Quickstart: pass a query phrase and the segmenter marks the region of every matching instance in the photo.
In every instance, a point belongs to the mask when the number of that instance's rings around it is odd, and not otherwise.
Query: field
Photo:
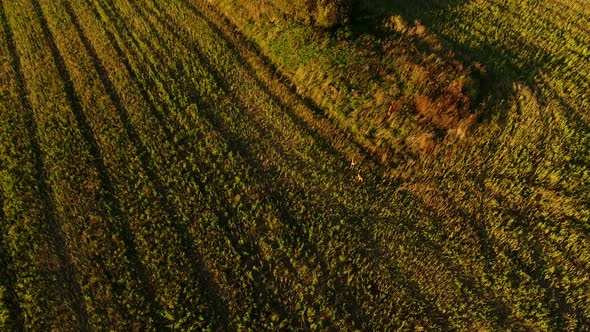
[[[0,0],[0,315],[0,330],[118,331],[179,330],[322,330],[533,331],[590,329],[590,9],[583,0],[364,1],[367,7],[349,26],[325,31],[282,16],[260,3],[232,0]]]

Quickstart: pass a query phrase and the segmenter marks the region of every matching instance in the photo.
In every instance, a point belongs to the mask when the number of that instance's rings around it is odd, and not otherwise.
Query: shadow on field
[[[382,27],[382,22],[389,17],[398,16],[410,24],[419,22],[444,45],[443,51],[427,50],[418,42],[413,45],[419,50],[439,54],[443,52],[451,51],[454,58],[466,66],[477,63],[483,65],[486,73],[479,78],[479,86],[478,97],[472,101],[471,107],[477,107],[476,111],[481,111],[480,120],[486,120],[493,116],[493,112],[502,112],[499,119],[504,123],[506,110],[492,107],[497,101],[509,99],[514,93],[513,87],[515,82],[531,83],[541,68],[540,64],[547,59],[548,55],[522,40],[516,40],[510,41],[518,45],[518,52],[486,41],[470,44],[473,40],[466,38],[462,41],[446,32],[459,22],[455,10],[468,5],[469,1],[465,0],[401,0],[397,1],[379,0],[364,0],[359,8],[355,8],[357,14],[351,25],[351,30],[355,39],[367,34],[379,38],[392,37],[378,27]],[[528,51],[537,54],[538,60],[523,59],[521,52]],[[481,23],[493,25],[493,22],[484,22],[488,18],[480,17]],[[467,26],[475,27],[472,22],[466,22]],[[458,25],[457,29],[466,29]],[[485,35],[486,31],[477,31]]]
[[[465,22],[466,26],[457,26],[457,31],[449,33],[461,18],[457,17],[456,10],[468,5],[469,1],[461,0],[403,0],[397,1],[375,0],[365,0],[350,28],[355,39],[368,35],[380,39],[392,38],[392,32],[380,28],[384,20],[397,15],[410,24],[418,21],[444,45],[443,52],[451,51],[454,57],[466,66],[475,63],[482,64],[486,72],[480,79],[478,97],[471,106],[481,112],[480,121],[486,122],[497,116],[500,125],[504,125],[510,108],[506,107],[495,107],[499,102],[510,100],[516,93],[514,87],[517,82],[533,87],[543,66],[549,59],[549,54],[520,39],[507,40],[517,46],[509,48],[489,42],[488,35],[497,31],[509,33],[513,32],[510,27],[487,30],[486,25],[492,27],[494,22],[485,21],[486,17],[474,15],[464,18],[481,22],[484,28],[476,32],[466,31],[471,27],[478,26],[472,22]],[[542,289],[546,307],[555,326],[563,326],[567,320],[568,315],[574,316],[578,315],[566,298],[566,293],[554,286],[543,273],[550,265],[543,256],[543,249],[539,242],[530,245],[530,251],[534,253],[528,261],[521,258],[523,252],[512,252],[498,247],[498,241],[485,224],[477,221],[482,219],[474,215],[467,215],[459,209],[456,214],[463,218],[480,245],[480,251],[485,261],[491,262],[500,254],[509,257],[518,272],[522,272],[530,277]],[[514,320],[511,304],[504,303],[502,297],[488,297],[494,291],[485,287],[472,277],[463,275],[457,269],[456,276],[480,298],[487,298],[498,327],[506,328],[520,323]],[[418,40],[411,45],[423,52],[439,54],[438,50],[428,50]],[[436,252],[441,251],[437,243],[425,239],[421,239]],[[525,216],[515,213],[514,220],[526,220]],[[474,34],[481,38],[481,42],[470,39]],[[441,216],[440,225],[445,225],[445,220]],[[463,41],[458,37],[465,30]],[[568,109],[568,114],[575,114],[574,110]],[[580,323],[584,321],[581,317],[576,317]],[[528,55],[534,54],[535,58]]]

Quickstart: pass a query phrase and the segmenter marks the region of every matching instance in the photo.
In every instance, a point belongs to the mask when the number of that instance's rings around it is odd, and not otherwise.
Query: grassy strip
[[[308,27],[275,18],[269,13],[253,21],[248,4],[236,1],[214,1],[233,23],[259,46],[261,50],[297,87],[298,92],[308,97],[315,103],[339,126],[348,132],[350,140],[356,142],[378,159],[388,164],[401,161],[414,153],[427,152],[433,148],[435,141],[449,133],[463,137],[474,123],[480,72],[478,65],[466,66],[453,53],[445,51],[435,37],[430,34],[424,26],[407,24],[401,17],[379,24],[378,34],[359,34],[355,38],[352,30],[342,30],[334,34],[319,33]],[[200,1],[195,1],[198,5],[208,6]]]

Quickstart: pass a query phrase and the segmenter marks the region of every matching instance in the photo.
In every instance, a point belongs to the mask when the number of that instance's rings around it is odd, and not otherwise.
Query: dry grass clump
[[[462,80],[453,80],[443,91],[440,95],[433,97],[419,95],[415,97],[415,107],[417,112],[420,116],[422,121],[426,121],[441,129],[451,129],[456,127],[460,121],[470,116],[470,100],[464,90],[464,84]]]
[[[466,64],[453,52],[446,50],[439,40],[420,22],[416,20],[413,24],[408,23],[399,15],[388,17],[384,22],[384,27],[390,31],[392,37],[387,39],[383,44],[383,49],[389,60],[394,62],[393,70],[398,72],[397,76],[405,78],[411,88],[406,91],[411,108],[416,110],[418,122],[422,125],[431,125],[439,129],[456,133],[458,137],[463,137],[470,130],[477,120],[477,113],[473,110],[475,100],[479,93],[479,79],[485,75],[485,68],[478,64]]]

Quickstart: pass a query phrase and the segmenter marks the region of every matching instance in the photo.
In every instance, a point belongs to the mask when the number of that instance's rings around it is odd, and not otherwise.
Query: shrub
[[[324,28],[330,28],[348,23],[350,12],[350,5],[347,0],[320,0],[316,6],[315,23],[318,26]]]

